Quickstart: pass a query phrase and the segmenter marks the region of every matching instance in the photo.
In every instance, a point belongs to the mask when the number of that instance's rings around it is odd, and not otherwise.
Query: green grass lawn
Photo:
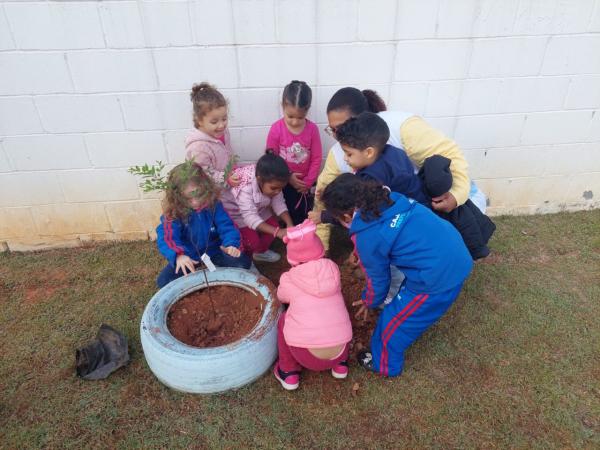
[[[348,380],[333,380],[328,373],[305,374],[299,391],[285,392],[269,373],[248,387],[221,395],[207,396],[178,393],[161,385],[146,366],[140,343],[138,328],[143,309],[155,291],[154,280],[163,263],[153,243],[140,242],[0,256],[0,445],[4,448],[338,448],[493,447],[600,448],[600,210],[570,214],[495,218],[498,229],[491,243],[493,256],[477,264],[462,294],[446,316],[407,352],[405,371],[398,379],[384,379],[364,371],[353,362]],[[132,362],[103,381],[83,381],[74,375],[74,349],[92,339],[103,321],[124,332],[129,338]]]

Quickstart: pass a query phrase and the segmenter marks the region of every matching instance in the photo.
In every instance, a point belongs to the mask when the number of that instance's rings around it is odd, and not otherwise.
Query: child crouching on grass
[[[159,288],[178,278],[196,270],[204,254],[208,255],[216,266],[250,269],[251,262],[248,257],[240,252],[240,233],[218,200],[219,191],[212,180],[197,166],[186,162],[175,167],[169,174],[160,225],[156,228],[158,249],[168,262],[157,278],[157,284]]]
[[[240,229],[244,251],[256,261],[275,262],[280,259],[280,255],[268,249],[275,238],[283,238],[286,232],[285,228],[281,229],[279,225],[279,219],[288,227],[294,227],[281,190],[287,185],[290,175],[289,170],[284,160],[267,149],[267,153],[260,158],[255,165],[248,165],[236,169],[234,173],[240,183],[231,189],[231,197],[221,197],[227,211]]]
[[[397,376],[402,372],[404,363],[404,351],[444,314],[457,298],[473,266],[473,262],[458,231],[448,222],[440,218],[424,206],[374,181],[365,181],[352,174],[342,174],[326,187],[321,198],[325,206],[341,223],[346,225],[355,244],[355,250],[366,276],[366,286],[359,300],[353,305],[361,305],[357,316],[366,315],[368,309],[376,308],[384,302],[390,285],[390,265],[396,266],[406,277],[395,297],[383,308],[371,339],[370,350],[358,353],[359,364],[369,370],[385,376]]]
[[[285,390],[294,390],[300,385],[300,372],[303,367],[314,371],[331,370],[332,377],[340,379],[346,378],[348,371],[347,361],[352,333],[351,323],[341,291],[340,273],[337,265],[332,261],[324,257],[324,246],[316,234],[316,225],[308,219],[303,223],[289,230],[284,238],[287,248],[287,258],[292,267],[289,271],[281,275],[277,296],[280,302],[289,304],[287,311],[281,315],[278,324],[278,342],[279,358],[274,368],[274,375]]]

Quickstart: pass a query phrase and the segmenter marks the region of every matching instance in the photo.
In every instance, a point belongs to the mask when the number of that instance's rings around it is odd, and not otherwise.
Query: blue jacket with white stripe
[[[156,229],[157,233],[157,244],[160,252],[168,261],[175,268],[176,257],[182,253],[197,261],[205,251],[211,257],[219,251],[221,245],[226,247],[231,246],[239,248],[241,239],[239,231],[219,201],[212,208],[205,208],[198,211],[192,211],[188,217],[187,223],[177,219],[171,220],[161,216],[161,222]]]
[[[473,265],[472,259],[458,231],[448,222],[440,218],[424,206],[398,193],[392,192],[389,196],[394,203],[383,210],[380,217],[369,221],[362,220],[359,210],[352,221],[350,233],[355,244],[356,251],[366,275],[367,285],[362,294],[362,299],[368,307],[375,307],[384,301],[390,285],[390,265],[394,265],[405,274],[405,287],[413,292],[434,294],[443,292],[459,285],[468,277]]]

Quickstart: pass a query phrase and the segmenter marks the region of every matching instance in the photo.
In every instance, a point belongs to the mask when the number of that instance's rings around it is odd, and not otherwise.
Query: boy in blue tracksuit
[[[157,228],[157,244],[160,252],[169,262],[157,277],[157,286],[161,288],[175,279],[194,271],[200,262],[205,252],[216,266],[250,268],[251,262],[249,258],[240,252],[240,233],[221,204],[217,199],[218,191],[208,176],[199,167],[182,164],[173,169],[169,174],[164,205],[164,213],[160,219],[161,223]]]
[[[472,260],[460,235],[450,223],[441,219],[424,206],[400,194],[391,192],[375,181],[365,181],[353,174],[343,174],[334,180],[323,192],[322,197],[327,209],[341,222],[349,225],[356,252],[366,276],[366,286],[361,295],[362,305],[359,314],[369,308],[375,308],[384,302],[390,285],[390,265],[395,266],[404,273],[405,279],[397,295],[384,308],[380,315],[371,340],[370,350],[359,353],[359,362],[363,367],[386,376],[397,376],[402,372],[404,361],[404,352],[421,334],[441,317],[456,299],[472,268]]]

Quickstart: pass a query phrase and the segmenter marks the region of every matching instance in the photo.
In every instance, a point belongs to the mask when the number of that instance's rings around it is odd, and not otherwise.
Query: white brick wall
[[[600,0],[242,0],[0,1],[0,248],[22,249],[62,242],[72,245],[92,239],[127,239],[151,236],[161,207],[156,195],[142,193],[135,178],[125,170],[133,164],[163,160],[171,167],[185,158],[184,139],[191,125],[190,86],[205,79],[217,85],[229,100],[233,146],[243,161],[254,161],[263,149],[269,125],[279,117],[282,87],[292,79],[306,80],[313,88],[313,107],[309,115],[322,129],[326,123],[325,107],[334,91],[347,85],[378,90],[391,109],[413,111],[456,140],[468,158],[471,175],[489,196],[491,213],[528,213],[600,207]],[[321,132],[325,149],[333,143],[330,137]]]

